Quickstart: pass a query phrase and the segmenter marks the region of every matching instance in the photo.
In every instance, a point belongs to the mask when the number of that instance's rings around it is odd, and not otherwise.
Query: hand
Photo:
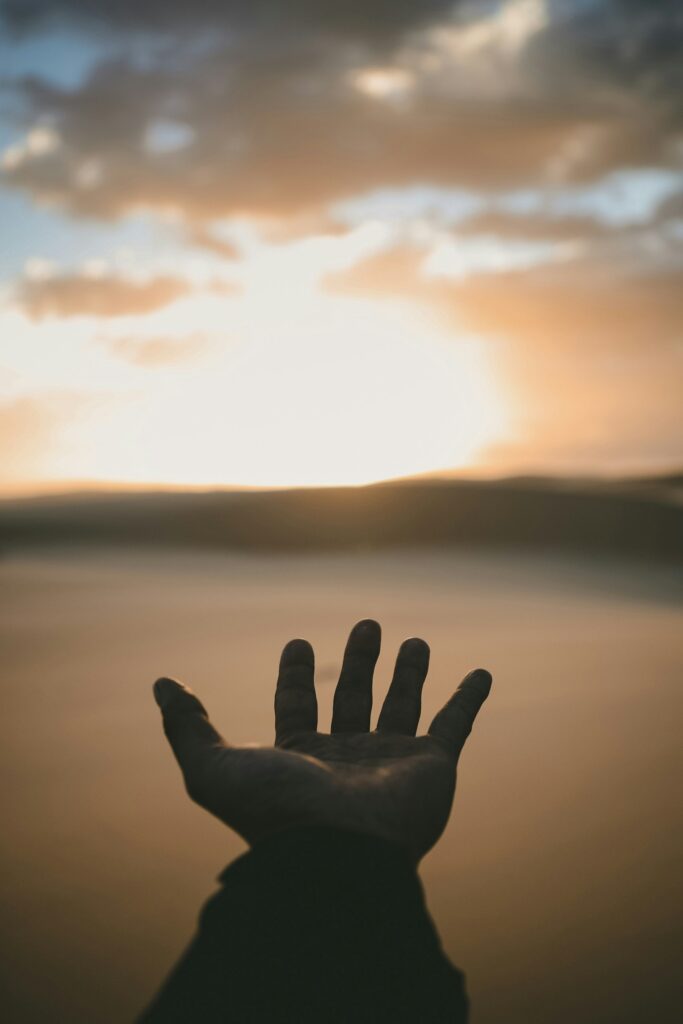
[[[283,649],[275,697],[275,748],[230,747],[213,727],[202,704],[190,690],[172,679],[158,679],[153,690],[162,712],[165,732],[182,770],[189,796],[253,844],[269,835],[297,825],[324,825],[378,836],[399,844],[417,861],[434,845],[446,825],[453,799],[457,760],[476,716],[491,687],[491,676],[483,669],[472,671],[433,721],[426,736],[415,737],[420,714],[421,692],[428,668],[430,647],[418,637],[406,640],[400,647],[391,684],[374,732],[370,732],[373,670],[380,651],[381,633],[379,623],[364,619],[353,628],[348,640],[334,700],[331,734],[318,733],[313,650],[307,640],[292,640]]]

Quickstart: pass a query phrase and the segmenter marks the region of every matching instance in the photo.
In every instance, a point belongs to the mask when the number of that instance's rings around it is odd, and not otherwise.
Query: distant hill
[[[0,548],[61,543],[136,544],[290,551],[457,545],[461,547],[554,548],[630,555],[651,559],[680,560],[683,553],[683,512],[675,477],[656,480],[609,483],[556,481],[534,478],[493,481],[401,481],[356,488],[330,488],[277,491],[161,492],[135,493],[119,492],[63,495],[0,501]]]

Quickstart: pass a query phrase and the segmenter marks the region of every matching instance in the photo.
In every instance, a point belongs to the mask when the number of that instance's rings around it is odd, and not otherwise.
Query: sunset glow
[[[78,426],[59,455],[53,455],[52,469],[61,480],[119,481],[140,484],[287,486],[292,485],[355,484],[471,463],[486,444],[496,439],[507,426],[503,394],[495,379],[488,350],[479,340],[464,338],[457,344],[414,305],[307,294],[275,297],[258,290],[231,305],[217,299],[188,299],[168,316],[195,326],[204,341],[192,362],[153,367],[154,391],[139,388],[148,367],[106,374],[109,397],[85,405],[77,419]]]
[[[676,67],[666,14],[621,10],[615,0],[499,0],[495,2],[355,5],[251,4],[239,9],[212,2],[124,4],[57,0],[53,4],[0,5],[0,61],[4,74],[0,134],[0,493],[78,486],[281,486],[353,484],[412,474],[625,474],[676,469],[681,459],[683,359],[679,311],[683,257],[681,136],[666,90]]]

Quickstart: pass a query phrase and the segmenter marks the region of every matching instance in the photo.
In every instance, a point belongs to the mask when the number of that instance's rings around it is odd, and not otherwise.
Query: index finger
[[[293,733],[316,731],[317,725],[317,702],[314,684],[314,654],[311,644],[302,639],[295,639],[287,643],[281,655],[275,698],[275,711],[276,745]]]

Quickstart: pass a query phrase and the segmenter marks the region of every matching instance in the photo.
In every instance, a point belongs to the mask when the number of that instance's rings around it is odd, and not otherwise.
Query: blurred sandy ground
[[[494,689],[461,762],[454,814],[443,840],[422,866],[428,899],[448,952],[467,974],[475,1024],[594,1024],[674,1020],[676,893],[681,854],[681,830],[676,828],[681,655],[680,591],[673,571],[615,564],[449,552],[295,557],[56,551],[49,554],[9,555],[0,564],[2,613],[3,955],[5,1021],[101,1024],[129,1021],[153,991],[192,933],[197,913],[224,864],[243,848],[239,840],[188,801],[162,734],[150,684],[160,674],[173,674],[194,685],[225,735],[234,742],[272,740],[272,694],[280,648],[293,635],[309,637],[316,649],[322,724],[328,722],[333,687],[347,630],[359,617],[376,616],[384,626],[384,651],[379,663],[376,705],[384,693],[397,643],[408,634],[423,635],[433,647],[432,669],[425,694],[424,725],[468,669],[482,664],[494,673]]]

